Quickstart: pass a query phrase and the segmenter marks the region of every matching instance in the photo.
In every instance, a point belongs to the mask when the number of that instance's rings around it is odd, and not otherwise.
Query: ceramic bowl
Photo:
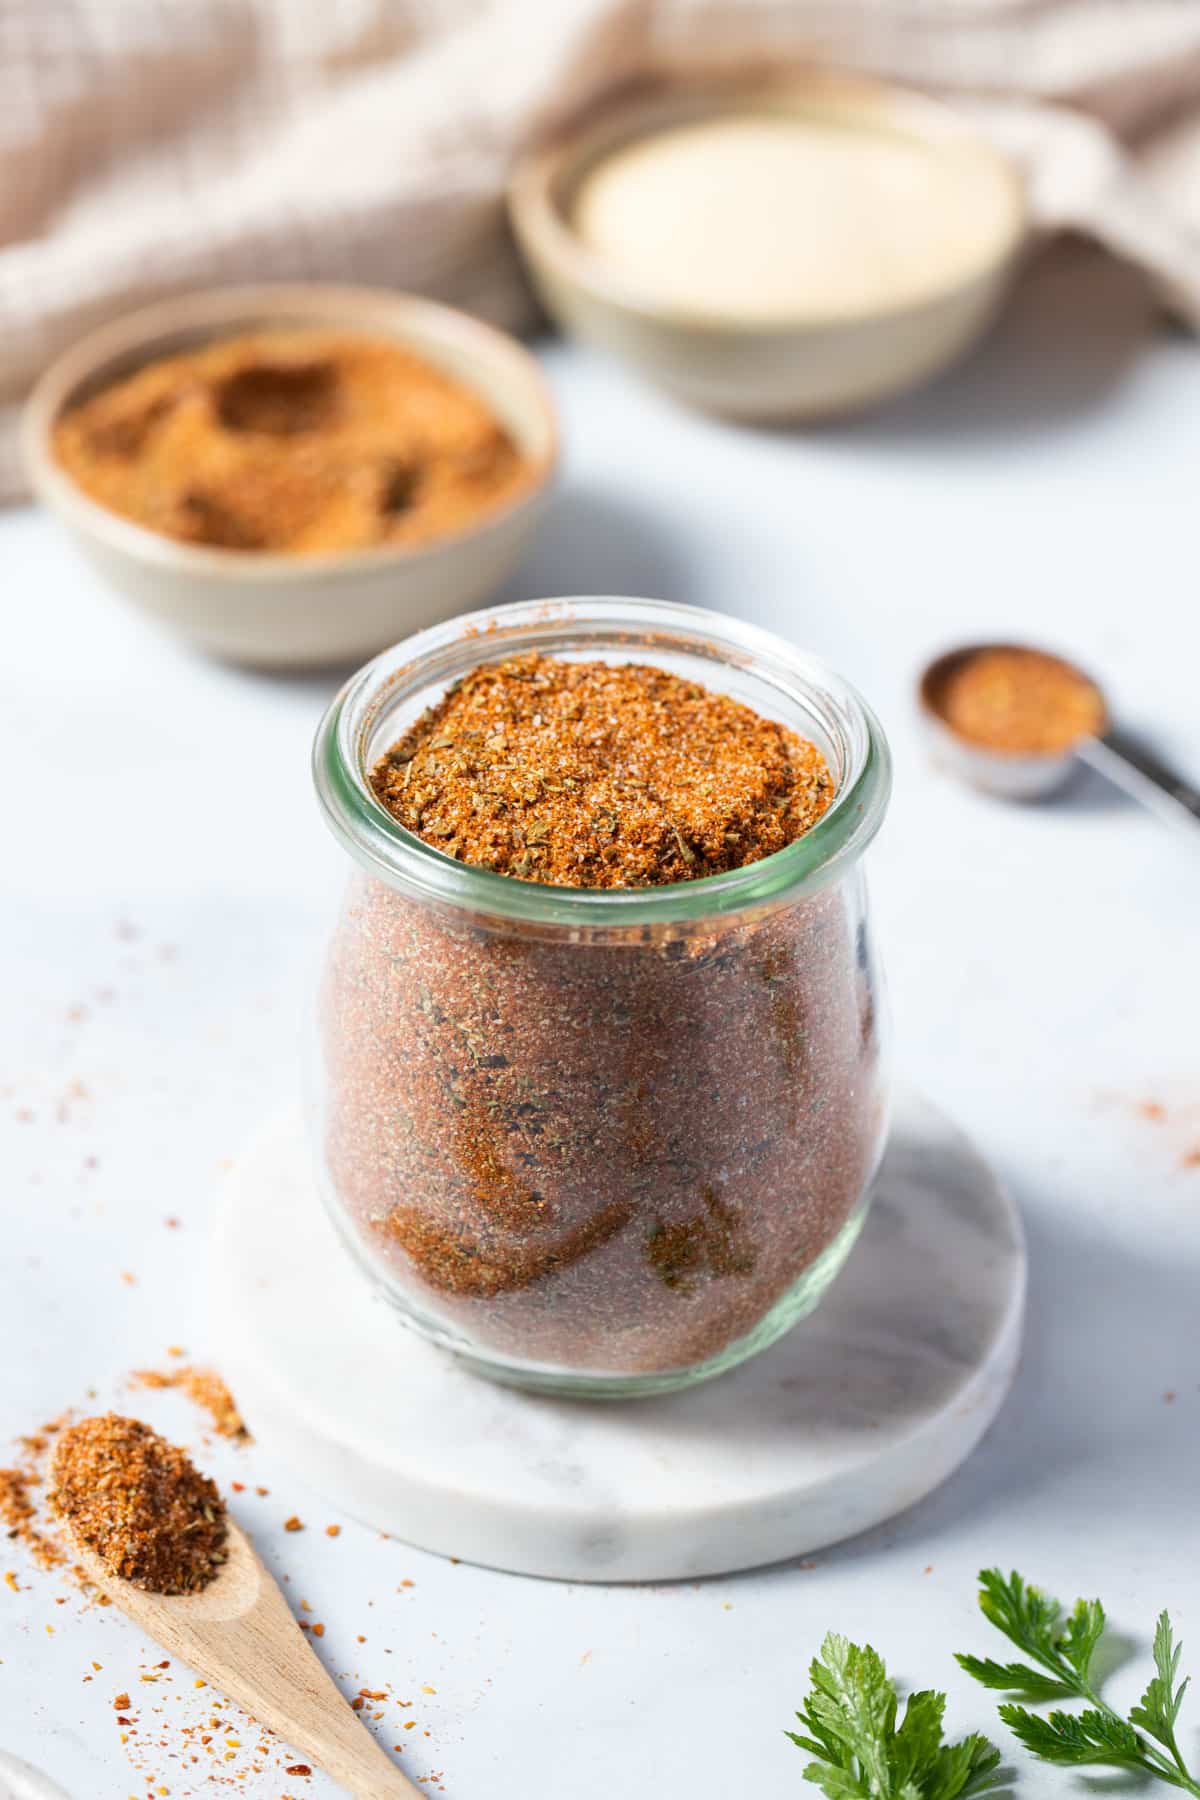
[[[35,494],[62,520],[86,556],[128,600],[214,654],[261,667],[294,668],[358,661],[416,630],[478,605],[507,577],[526,547],[546,503],[557,459],[556,413],[535,360],[514,339],[460,312],[426,300],[394,292],[323,285],[287,285],[206,292],[154,304],[95,331],[62,355],[41,377],[25,408],[21,442]],[[534,482],[511,501],[460,531],[418,546],[391,545],[305,556],[189,545],[139,526],[91,500],[54,458],[50,440],[55,421],[65,408],[152,360],[219,337],[283,326],[331,328],[392,337],[482,396],[538,468]]]
[[[676,398],[721,415],[763,422],[817,419],[851,413],[926,380],[964,352],[986,328],[998,309],[1028,231],[1023,186],[1008,164],[953,110],[904,89],[854,78],[815,75],[786,81],[648,95],[611,111],[582,131],[523,160],[514,172],[509,195],[513,226],[547,311],[565,328],[619,355]],[[570,223],[574,200],[587,174],[616,149],[662,129],[708,118],[749,113],[796,116],[860,130],[898,132],[928,145],[967,150],[978,163],[979,177],[1000,194],[995,240],[984,259],[950,284],[934,285],[916,301],[830,316],[802,310],[786,318],[740,320],[705,314],[701,300],[688,310],[655,303],[623,277],[619,265],[592,252]]]

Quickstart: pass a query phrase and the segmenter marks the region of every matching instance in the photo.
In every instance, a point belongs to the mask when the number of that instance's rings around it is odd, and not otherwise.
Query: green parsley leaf
[[[1026,1664],[1012,1662],[1003,1664],[969,1655],[959,1654],[956,1659],[962,1668],[984,1686],[1010,1693],[1020,1693],[1028,1698],[1041,1700],[1060,1699],[1073,1691],[1059,1679],[1033,1669]]]
[[[1189,1680],[1185,1680],[1176,1687],[1183,1646],[1175,1643],[1169,1617],[1164,1610],[1157,1620],[1154,1642],[1154,1657],[1157,1673],[1150,1682],[1140,1702],[1129,1714],[1133,1725],[1148,1733],[1178,1758],[1174,1729]]]
[[[912,1693],[897,1724],[898,1696],[880,1655],[870,1646],[858,1646],[831,1632],[810,1667],[812,1690],[796,1716],[804,1731],[786,1733],[793,1743],[816,1759],[805,1767],[804,1778],[820,1787],[829,1800],[974,1800],[997,1785],[998,1750],[977,1733],[952,1746],[943,1743],[945,1695],[927,1689]]]
[[[984,1735],[975,1733],[953,1745],[946,1745],[939,1749],[921,1790],[925,1800],[969,1800],[990,1792],[1000,1785],[1003,1777],[999,1774],[1000,1752]]]
[[[1088,1678],[1092,1657],[1105,1628],[1106,1619],[1103,1607],[1098,1600],[1079,1599],[1058,1642],[1062,1654],[1083,1681]]]
[[[979,1602],[983,1614],[1039,1667],[1020,1662],[1005,1663],[959,1654],[959,1666],[985,1686],[1037,1700],[1074,1695],[1090,1703],[1079,1714],[1055,1710],[1043,1716],[1010,1701],[999,1708],[1000,1716],[1027,1749],[1044,1761],[1080,1766],[1117,1765],[1140,1770],[1200,1800],[1200,1783],[1186,1766],[1176,1741],[1175,1727],[1188,1682],[1178,1680],[1182,1646],[1176,1645],[1167,1613],[1159,1614],[1154,1639],[1155,1676],[1126,1720],[1099,1695],[1092,1677],[1093,1661],[1105,1629],[1106,1615],[1099,1600],[1078,1600],[1064,1624],[1060,1603],[1029,1584],[1015,1571],[1006,1577],[999,1569],[981,1572]]]
[[[1044,1760],[1086,1764],[1108,1762],[1137,1765],[1139,1761],[1139,1740],[1132,1727],[1115,1715],[1091,1708],[1077,1715],[1056,1710],[1041,1718],[1021,1707],[1010,1704],[1000,1707],[1000,1716],[1026,1746]]]

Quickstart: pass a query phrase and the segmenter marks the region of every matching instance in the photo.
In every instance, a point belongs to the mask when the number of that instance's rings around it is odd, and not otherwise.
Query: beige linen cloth
[[[626,82],[797,61],[885,74],[959,99],[1028,172],[1035,217],[1044,228],[1080,227],[1147,268],[1176,314],[1200,328],[1200,0],[0,0],[0,496],[23,491],[13,434],[19,402],[40,368],[82,331],[141,302],[204,285],[319,277],[415,288],[518,328],[534,316],[505,228],[502,197],[510,160],[519,148]]]

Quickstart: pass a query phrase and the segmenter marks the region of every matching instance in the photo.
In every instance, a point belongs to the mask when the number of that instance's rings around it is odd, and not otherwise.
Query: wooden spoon
[[[301,1632],[277,1584],[262,1563],[247,1536],[230,1519],[227,1538],[228,1558],[212,1581],[197,1594],[169,1596],[147,1592],[112,1574],[100,1558],[68,1531],[74,1553],[87,1578],[147,1634],[308,1757],[358,1800],[425,1800],[355,1715]]]

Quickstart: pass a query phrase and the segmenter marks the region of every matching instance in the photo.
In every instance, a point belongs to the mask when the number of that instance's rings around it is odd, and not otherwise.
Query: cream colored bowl
[[[65,524],[88,559],[132,602],[210,652],[260,667],[295,668],[362,659],[392,642],[482,602],[513,570],[545,506],[558,454],[555,411],[535,360],[512,338],[462,313],[426,300],[388,291],[314,284],[208,291],[155,304],[101,328],[64,353],[42,376],[28,402],[23,421],[23,452],[34,492]],[[399,545],[306,556],[191,546],[148,530],[102,507],[85,495],[54,457],[50,443],[54,422],[66,407],[150,361],[223,336],[282,326],[315,326],[392,337],[479,394],[502,421],[521,450],[538,465],[538,476],[512,501],[451,535],[414,547]]]
[[[915,385],[940,371],[978,338],[997,311],[1027,232],[1026,207],[1021,183],[1006,162],[951,109],[905,90],[856,78],[816,74],[767,85],[731,85],[644,97],[613,110],[581,132],[520,162],[510,185],[510,208],[514,229],[546,308],[563,326],[625,358],[649,379],[686,402],[728,416],[765,421],[805,420],[852,412]],[[654,297],[643,275],[635,277],[614,256],[598,254],[581,236],[573,217],[584,183],[609,157],[664,130],[712,119],[795,117],[826,128],[915,141],[924,149],[956,158],[987,204],[990,224],[965,264],[948,276],[934,271],[899,300],[828,308],[818,300],[769,316],[736,315],[707,303],[699,288],[686,304]],[[779,231],[803,230],[803,217],[790,221],[783,194],[779,198]],[[669,215],[663,217],[663,243],[671,243]]]

